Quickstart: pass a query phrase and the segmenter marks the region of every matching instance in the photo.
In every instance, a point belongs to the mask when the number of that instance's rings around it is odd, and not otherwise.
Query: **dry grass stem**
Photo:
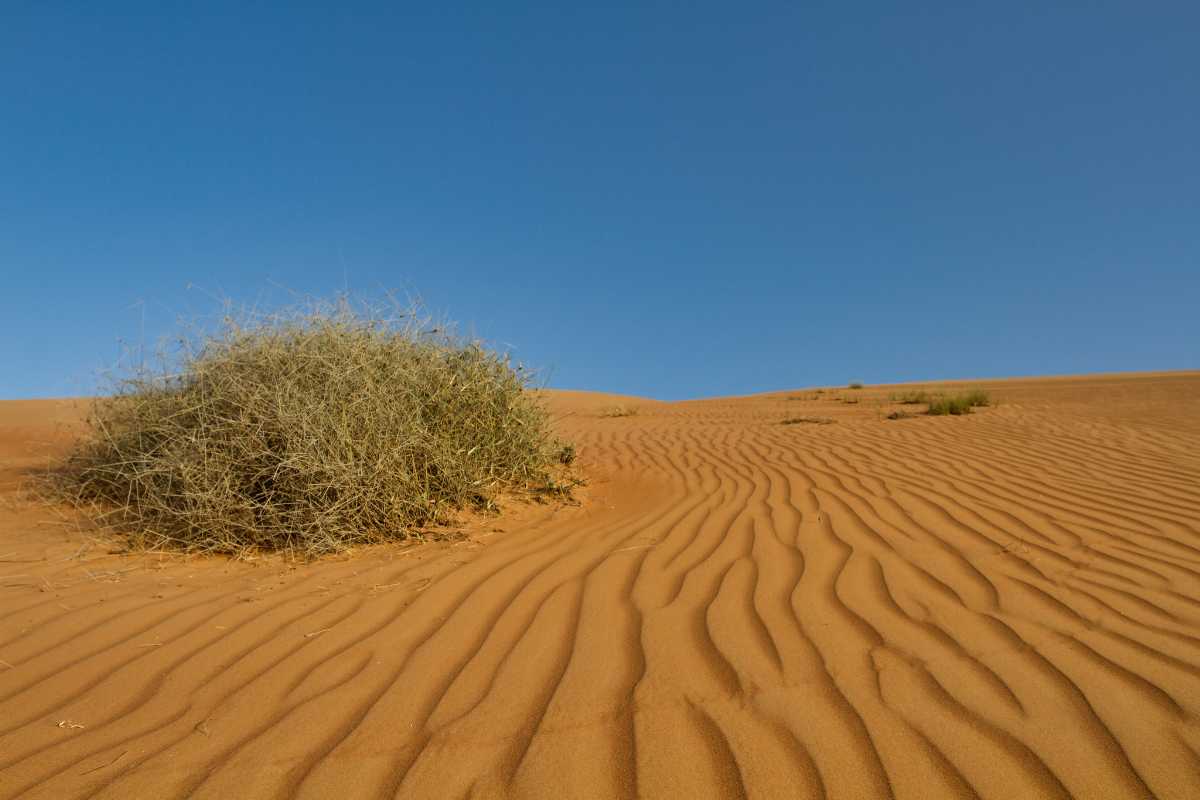
[[[110,761],[93,768],[80,773],[80,775],[87,775],[100,770],[114,765],[128,754],[128,751],[124,751]]]

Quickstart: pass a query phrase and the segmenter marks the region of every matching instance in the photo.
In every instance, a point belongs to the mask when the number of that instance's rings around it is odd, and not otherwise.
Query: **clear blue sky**
[[[147,340],[168,331],[177,315],[215,310],[203,289],[250,302],[276,283],[309,293],[404,287],[528,363],[549,369],[551,385],[685,399],[829,383],[1200,367],[1200,4],[1180,3],[425,3],[75,3],[5,2],[0,42],[0,398],[92,392],[95,371],[115,359],[118,338],[138,338],[144,305]]]

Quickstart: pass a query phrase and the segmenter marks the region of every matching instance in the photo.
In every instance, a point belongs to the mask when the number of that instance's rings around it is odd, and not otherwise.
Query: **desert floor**
[[[885,420],[891,387],[799,391],[742,398],[671,403],[571,392],[549,393],[561,431],[575,441],[588,483],[579,506],[514,506],[495,519],[472,521],[450,540],[373,548],[309,564],[119,554],[60,511],[35,502],[19,489],[28,472],[65,447],[83,406],[70,400],[0,402],[0,797],[42,798],[677,797],[1200,798],[1200,372],[977,382],[1000,403],[966,416]],[[794,416],[827,417],[833,424],[778,424]],[[603,416],[617,402],[637,410],[634,416]]]

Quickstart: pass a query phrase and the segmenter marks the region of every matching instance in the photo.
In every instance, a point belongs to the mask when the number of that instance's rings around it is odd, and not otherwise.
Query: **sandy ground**
[[[1001,404],[962,418],[885,419],[887,388],[795,392],[669,404],[559,391],[550,398],[590,480],[580,507],[521,506],[494,520],[472,524],[460,540],[372,549],[307,565],[119,555],[16,490],[24,472],[63,447],[80,409],[69,401],[0,402],[0,797],[44,798],[677,797],[1200,798],[1200,372],[984,382]],[[638,409],[635,416],[608,418],[600,412],[619,401]],[[791,416],[827,417],[833,424],[777,424]]]

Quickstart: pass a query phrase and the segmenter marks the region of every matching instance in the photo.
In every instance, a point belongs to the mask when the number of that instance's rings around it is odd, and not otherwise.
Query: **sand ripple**
[[[1200,375],[1176,375],[997,382],[988,386],[1003,403],[966,418],[881,419],[873,389],[856,406],[784,395],[671,404],[640,403],[635,417],[602,418],[603,397],[563,392],[552,398],[592,480],[582,508],[529,508],[473,528],[463,541],[385,548],[300,567],[110,556],[11,491],[22,470],[62,443],[47,421],[75,413],[55,402],[0,404],[0,447],[7,502],[0,510],[0,798],[303,797],[769,797],[1198,798],[1200,787]],[[782,426],[777,421],[799,410],[833,418],[835,424]]]

